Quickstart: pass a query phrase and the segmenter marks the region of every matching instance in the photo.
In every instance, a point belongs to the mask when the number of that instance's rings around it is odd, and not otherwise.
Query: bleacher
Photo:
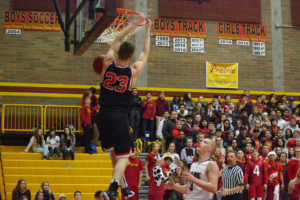
[[[76,147],[75,160],[55,160],[56,158],[52,160],[42,160],[42,155],[38,153],[23,153],[26,146],[0,146],[2,167],[3,167],[3,176],[5,185],[6,199],[12,199],[12,192],[16,185],[18,180],[22,178],[27,182],[27,186],[31,192],[32,199],[34,199],[36,193],[40,188],[42,182],[49,182],[51,191],[53,191],[55,198],[58,199],[59,194],[64,193],[68,199],[73,199],[73,193],[78,190],[82,192],[82,199],[93,199],[94,192],[107,189],[111,179],[112,171],[112,167],[109,156],[108,154],[104,154],[99,146],[97,149],[98,153],[96,154],[91,154],[81,153],[85,150],[81,147]]]

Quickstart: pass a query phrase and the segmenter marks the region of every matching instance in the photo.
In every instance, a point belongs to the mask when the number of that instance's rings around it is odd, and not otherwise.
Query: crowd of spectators
[[[213,199],[221,199],[222,183],[222,170],[228,165],[228,152],[235,152],[236,159],[236,163],[241,169],[243,173],[243,185],[245,188],[242,193],[245,199],[250,199],[249,186],[251,187],[251,183],[248,172],[250,163],[258,161],[253,159],[253,153],[257,152],[258,158],[256,159],[263,161],[264,174],[268,177],[263,184],[265,184],[266,199],[273,199],[272,195],[276,184],[280,184],[280,194],[283,199],[298,199],[300,194],[296,192],[289,196],[287,193],[287,185],[295,176],[297,171],[300,157],[300,105],[295,105],[293,97],[270,95],[258,95],[255,100],[250,98],[249,91],[245,91],[237,103],[232,103],[230,95],[227,94],[222,97],[218,95],[214,96],[210,102],[204,102],[204,97],[200,96],[197,102],[193,101],[189,92],[185,94],[182,99],[180,96],[174,96],[173,101],[169,103],[165,99],[165,92],[160,92],[156,100],[152,99],[151,92],[146,92],[146,100],[143,101],[138,95],[137,89],[133,89],[133,102],[131,110],[131,123],[133,130],[134,138],[143,138],[147,144],[148,140],[153,144],[145,161],[146,180],[151,182],[149,191],[156,193],[161,193],[165,199],[174,199],[174,195],[180,200],[186,197],[173,191],[156,190],[151,181],[153,167],[158,164],[154,157],[161,153],[164,157],[171,154],[173,163],[176,163],[176,173],[172,176],[177,183],[185,183],[180,178],[181,171],[188,170],[192,163],[197,160],[197,146],[206,138],[212,139],[216,144],[216,150],[212,158],[218,164],[220,171],[218,190]],[[272,177],[271,171],[275,165],[278,167],[278,177]],[[157,143],[161,142],[161,150]]]
[[[20,179],[12,192],[12,200],[31,200],[31,193],[29,188],[27,188],[26,181],[22,179]],[[41,185],[41,187],[37,192],[34,198],[34,200],[55,200],[55,198],[53,192],[52,190],[51,192],[50,186],[48,182],[43,182]],[[75,191],[73,197],[74,200],[81,200],[82,198],[81,192],[79,191]],[[102,191],[97,191],[94,195],[95,200],[101,200],[100,193],[101,195]],[[60,194],[58,198],[58,200],[67,200],[67,196],[64,194]]]

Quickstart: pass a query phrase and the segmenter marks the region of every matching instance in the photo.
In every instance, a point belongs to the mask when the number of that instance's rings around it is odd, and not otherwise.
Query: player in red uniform
[[[289,182],[293,180],[296,177],[298,169],[300,164],[299,165],[300,157],[300,147],[295,147],[294,150],[295,154],[295,158],[290,160],[288,163],[287,168],[287,174],[288,180]],[[300,195],[300,183],[299,183],[295,185],[295,188],[292,194],[290,194],[290,199],[293,200],[298,200]]]
[[[142,175],[143,165],[141,159],[137,157],[137,154],[136,147],[134,147],[134,154],[129,157],[129,161],[126,169],[124,174],[128,185],[131,191],[133,191],[135,194],[131,197],[127,199],[129,200],[137,200],[139,199],[138,192],[141,188],[142,179]],[[124,197],[122,193],[122,200],[126,199]]]
[[[282,170],[283,172],[283,167],[280,162],[276,162],[276,153],[272,151],[268,154],[269,161],[265,163],[268,180],[267,196],[267,200],[279,200],[281,199],[280,194],[280,189],[283,190],[284,188],[284,182],[283,175]],[[281,184],[281,189],[280,186],[280,182]]]
[[[264,190],[268,189],[267,188],[267,184],[268,180],[267,174],[265,171],[265,165],[263,160],[259,158],[259,154],[257,149],[252,150],[252,157],[246,165],[245,170],[244,178],[244,182],[246,186],[246,188],[249,192],[247,197],[251,200],[255,200],[256,197],[257,199],[258,200],[263,200],[261,199],[265,197]]]

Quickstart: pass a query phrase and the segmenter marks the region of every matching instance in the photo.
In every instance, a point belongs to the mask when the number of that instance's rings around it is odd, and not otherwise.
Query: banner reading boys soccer
[[[224,64],[216,63],[206,62],[206,87],[209,88],[226,88],[237,89],[238,87],[238,63],[228,64]]]

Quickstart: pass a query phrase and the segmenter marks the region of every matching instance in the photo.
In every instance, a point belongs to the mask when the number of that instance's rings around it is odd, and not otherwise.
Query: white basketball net
[[[99,43],[106,43],[111,44],[122,30],[125,28],[137,13],[135,12],[124,9],[117,9],[117,16],[116,18],[107,29],[105,29],[98,39],[100,39]],[[123,39],[124,41],[135,35],[135,33],[139,32],[146,23],[146,19],[145,21],[132,31]]]

